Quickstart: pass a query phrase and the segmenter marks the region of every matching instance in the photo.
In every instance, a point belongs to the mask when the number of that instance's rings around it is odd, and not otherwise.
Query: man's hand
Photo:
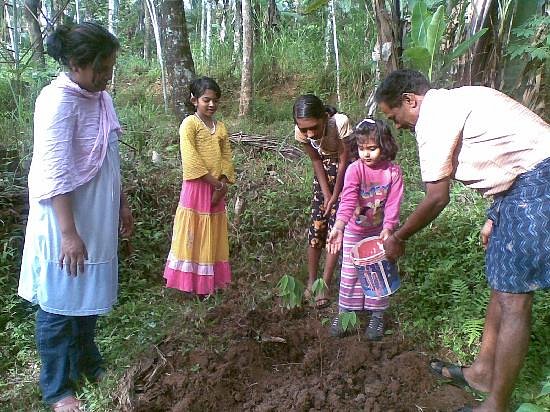
[[[133,216],[131,210],[127,204],[123,204],[120,208],[119,216],[120,224],[120,233],[123,238],[127,238],[131,236],[133,232],[134,222]]]
[[[480,234],[480,238],[481,244],[484,250],[486,250],[488,245],[488,242],[492,232],[493,226],[493,221],[489,219],[487,219],[481,230]]]
[[[405,251],[405,242],[397,239],[394,235],[390,235],[384,242],[383,246],[385,251],[386,258],[391,261],[396,261],[399,257],[404,255]]]

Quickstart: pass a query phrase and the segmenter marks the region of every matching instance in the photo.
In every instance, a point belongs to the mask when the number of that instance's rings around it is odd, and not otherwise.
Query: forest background
[[[301,299],[300,283],[305,280],[305,237],[312,173],[309,161],[294,145],[291,109],[294,97],[311,91],[349,115],[354,122],[376,111],[371,94],[382,76],[396,67],[414,67],[426,73],[437,87],[482,83],[505,91],[549,121],[548,62],[550,51],[548,2],[539,0],[420,0],[398,1],[368,0],[276,0],[111,0],[107,3],[93,0],[12,0],[4,2],[0,18],[0,189],[0,409],[5,410],[41,410],[37,385],[38,362],[34,344],[34,309],[16,295],[18,270],[23,241],[27,199],[26,176],[32,152],[32,123],[34,99],[60,68],[43,52],[43,38],[58,22],[99,21],[116,33],[122,44],[111,92],[124,130],[122,153],[124,178],[136,221],[136,234],[122,244],[119,306],[110,316],[101,319],[99,343],[113,371],[105,383],[80,393],[93,411],[118,410],[113,394],[122,375],[150,348],[160,342],[186,319],[193,333],[208,327],[204,314],[221,302],[223,294],[205,302],[183,301],[165,291],[161,274],[169,246],[172,221],[181,182],[177,128],[186,111],[187,85],[196,74],[215,77],[224,91],[219,114],[231,130],[238,180],[229,195],[231,257],[236,278],[245,279],[250,302],[269,302],[285,309]],[[483,254],[477,242],[487,201],[460,184],[454,184],[451,203],[438,219],[409,242],[406,257],[400,262],[404,283],[391,309],[403,332],[428,351],[442,353],[468,364],[478,349],[489,292],[483,274]],[[550,409],[550,300],[547,292],[536,294],[530,351],[514,395],[514,405],[521,411],[541,411]],[[423,196],[414,139],[410,134],[401,132],[399,162],[404,168],[407,190],[401,216],[406,217]],[[296,286],[291,288],[278,282],[285,274]]]

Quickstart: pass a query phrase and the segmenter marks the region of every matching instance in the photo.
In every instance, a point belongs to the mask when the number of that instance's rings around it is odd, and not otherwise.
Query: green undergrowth
[[[121,147],[125,189],[128,193],[136,222],[134,238],[121,244],[119,303],[111,314],[100,319],[98,342],[111,371],[108,379],[96,387],[86,387],[78,393],[87,400],[89,411],[115,411],[113,397],[124,373],[167,336],[174,333],[197,338],[208,328],[207,313],[224,299],[223,294],[204,301],[187,300],[163,287],[162,271],[170,245],[172,223],[181,185],[181,170],[176,119],[164,113],[159,93],[157,69],[132,58],[123,58],[115,101],[121,122],[125,130]],[[488,201],[459,184],[452,184],[452,201],[438,219],[407,243],[407,254],[400,262],[403,286],[392,301],[391,312],[408,338],[416,341],[421,349],[468,364],[478,351],[488,293],[484,277],[483,254],[478,238]],[[235,282],[239,281],[246,304],[251,308],[264,304],[277,304],[276,284],[285,276],[292,276],[302,283],[306,282],[306,229],[310,204],[312,169],[308,157],[287,160],[277,152],[234,143],[234,158],[238,177],[228,196],[231,259]],[[39,365],[34,344],[34,310],[17,297],[16,291],[24,222],[19,219],[25,208],[18,196],[27,184],[21,167],[14,172],[4,158],[1,165],[0,226],[2,241],[0,254],[0,410],[42,411],[37,383]],[[284,73],[296,81],[288,91],[279,91],[274,104],[268,95],[257,98],[254,109],[258,115],[245,120],[236,118],[236,94],[225,90],[220,115],[231,132],[272,136],[283,145],[293,145],[292,99],[310,84]],[[537,397],[550,376],[549,331],[550,300],[547,293],[538,293],[535,300],[531,347],[514,396],[517,404],[530,402],[542,408],[550,406],[549,396]],[[401,149],[398,160],[404,171],[407,190],[401,216],[406,217],[424,196],[413,137],[402,134],[399,138]],[[12,132],[10,139],[17,140],[16,162],[19,166],[30,151],[29,131],[32,105],[25,102],[26,113],[20,117],[9,115],[28,138],[22,141]],[[344,106],[354,120],[362,117],[363,103],[347,100]],[[152,163],[152,151],[160,154],[161,163]],[[234,209],[238,198],[243,205],[239,213]],[[338,281],[332,284],[332,296],[336,295]],[[0,126],[7,129],[10,125],[2,120]]]

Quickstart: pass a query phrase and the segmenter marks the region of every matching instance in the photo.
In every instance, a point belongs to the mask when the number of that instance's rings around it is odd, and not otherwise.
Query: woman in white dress
[[[40,384],[44,401],[56,412],[79,412],[83,406],[74,396],[73,383],[81,379],[98,380],[103,375],[102,359],[94,339],[97,316],[109,312],[116,301],[118,281],[118,235],[129,236],[133,229],[133,219],[121,186],[118,146],[118,137],[121,131],[111,99],[105,90],[111,77],[119,42],[111,33],[95,23],[83,23],[72,27],[60,26],[47,39],[47,53],[68,68],[42,90],[35,104],[33,157],[29,174],[29,213],[20,275],[19,296],[37,305],[36,340],[41,361]]]

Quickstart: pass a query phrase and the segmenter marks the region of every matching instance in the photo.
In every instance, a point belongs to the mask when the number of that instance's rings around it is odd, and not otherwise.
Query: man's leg
[[[470,367],[463,368],[464,377],[471,387],[484,392],[489,392],[491,387],[497,342],[501,321],[501,309],[498,297],[499,292],[492,290],[490,300],[488,304],[480,350],[476,358]]]
[[[494,293],[500,307],[501,314],[500,326],[496,343],[492,381],[489,395],[480,407],[474,410],[477,411],[506,412],[517,377],[521,369],[529,346],[532,302],[532,294],[514,294],[494,291]]]
[[[471,366],[462,368],[464,378],[472,388],[484,392],[489,392],[491,388],[495,354],[499,330],[500,330],[501,314],[500,304],[497,297],[497,292],[492,290],[490,300],[487,309],[484,328],[480,350],[476,358]],[[442,375],[451,378],[451,376],[447,369],[443,367]]]

